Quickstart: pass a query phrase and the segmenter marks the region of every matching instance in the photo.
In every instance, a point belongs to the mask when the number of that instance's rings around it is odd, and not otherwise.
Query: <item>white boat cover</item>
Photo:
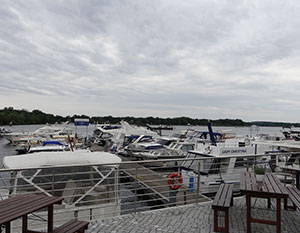
[[[102,165],[114,163],[120,163],[122,159],[113,154],[106,152],[91,152],[87,150],[79,150],[77,151],[45,152],[40,152],[29,154],[20,155],[14,156],[5,156],[3,160],[3,164],[5,168],[14,169],[31,168],[35,168],[49,166],[77,165],[87,165],[91,164],[98,165]],[[106,165],[116,167],[119,165]]]

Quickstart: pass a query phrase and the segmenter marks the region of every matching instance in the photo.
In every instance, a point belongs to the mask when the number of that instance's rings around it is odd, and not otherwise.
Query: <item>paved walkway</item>
[[[103,220],[98,220],[90,223],[88,233],[94,233],[98,232],[109,233],[160,233],[164,232],[185,233],[206,233],[213,232],[213,213],[210,202],[194,205],[190,205],[186,206],[169,208],[165,209],[145,212],[136,214],[124,215],[121,216]],[[230,211],[230,232],[237,233],[245,232],[246,224],[246,217],[245,198],[241,197],[234,200],[234,205]],[[300,211],[287,210],[289,211],[282,210],[282,233],[296,233],[300,232]],[[264,216],[267,219],[275,219],[274,203],[273,201],[271,210],[266,210],[266,200],[258,199],[252,202],[253,209],[251,214],[256,217]],[[276,231],[274,226],[252,223],[252,232],[259,233],[272,233]],[[222,225],[224,218],[220,218]]]

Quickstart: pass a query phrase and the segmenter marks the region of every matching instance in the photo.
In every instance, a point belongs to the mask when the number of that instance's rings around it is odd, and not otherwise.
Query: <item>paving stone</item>
[[[211,206],[211,202],[199,205],[191,205],[180,207],[175,207],[152,211],[144,212],[133,215],[118,216],[111,219],[98,220],[91,223],[87,233],[94,233],[98,232],[111,233],[111,232],[118,233],[126,232],[135,233],[151,232],[194,233],[213,233],[213,212]],[[234,199],[234,205],[230,210],[230,217],[229,221],[230,225],[230,232],[239,233],[246,233],[246,216],[245,197]],[[287,233],[298,233],[300,228],[300,211],[282,210],[282,232]],[[272,202],[272,209],[266,209],[267,203],[264,199],[258,199],[253,201],[252,204],[254,207],[251,212],[253,216],[274,220],[275,218],[274,202]],[[275,232],[275,227],[270,225],[251,223],[252,231],[257,233],[264,232],[262,233]],[[224,224],[224,217],[220,217],[220,224]],[[220,216],[224,216],[222,213]]]

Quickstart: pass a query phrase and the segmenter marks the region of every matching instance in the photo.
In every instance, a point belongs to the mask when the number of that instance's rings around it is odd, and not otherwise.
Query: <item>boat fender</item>
[[[168,184],[170,188],[170,189],[175,190],[179,189],[180,188],[182,183],[183,183],[183,179],[181,175],[178,173],[173,173],[169,175],[168,180]]]
[[[251,139],[247,138],[245,140],[245,145],[248,146],[250,145],[250,140]]]

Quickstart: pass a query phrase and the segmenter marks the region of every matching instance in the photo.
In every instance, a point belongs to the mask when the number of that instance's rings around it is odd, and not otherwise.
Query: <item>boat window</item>
[[[181,149],[183,151],[187,151],[187,146],[185,145],[183,145]]]
[[[247,160],[243,158],[236,158],[236,163],[235,161],[234,167],[246,167],[247,165]]]
[[[178,149],[181,145],[177,144],[174,148],[174,149]]]
[[[183,145],[181,149],[183,150],[181,151],[187,152],[189,150],[193,150],[194,149],[193,145]]]
[[[238,146],[241,147],[245,147],[246,143],[244,142],[238,142]]]
[[[142,142],[151,142],[153,140],[150,138],[143,138],[139,141]]]
[[[130,143],[134,143],[138,138],[132,138],[128,137],[128,138],[130,142]]]
[[[101,135],[101,138],[106,139],[110,138],[113,136],[109,133],[105,132]]]
[[[130,138],[126,137],[124,139],[124,145],[128,145],[132,142]]]
[[[172,135],[170,136],[172,137],[179,138],[183,138],[186,136],[183,134],[176,133]]]
[[[172,141],[168,140],[161,139],[156,142],[163,145],[167,145],[165,146],[170,145],[171,145]]]

